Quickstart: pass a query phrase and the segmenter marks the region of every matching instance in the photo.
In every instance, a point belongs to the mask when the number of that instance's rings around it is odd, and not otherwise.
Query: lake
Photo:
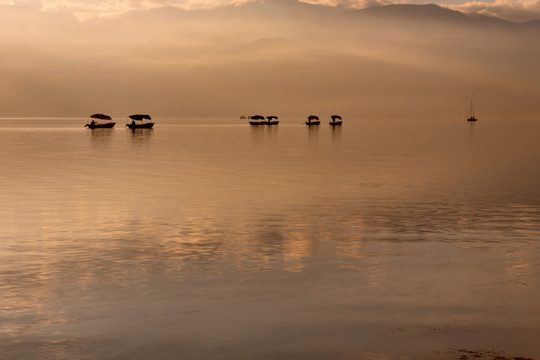
[[[0,119],[0,359],[336,359],[343,360],[540,358],[540,123],[503,119],[481,119],[475,125],[462,120],[357,119],[345,117],[342,128],[331,128],[326,118],[318,128],[303,125],[304,119],[282,118],[278,126],[250,127],[244,119],[157,119],[153,130],[128,130],[118,118],[115,129],[86,129],[86,119]]]

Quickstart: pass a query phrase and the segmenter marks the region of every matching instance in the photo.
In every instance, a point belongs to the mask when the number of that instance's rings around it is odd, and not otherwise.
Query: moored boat
[[[275,125],[279,124],[279,121],[277,116],[268,116],[266,117],[267,121],[266,124],[269,125]]]
[[[94,114],[90,116],[91,121],[89,123],[85,124],[85,127],[87,127],[91,129],[100,128],[111,128],[115,126],[115,122],[113,122],[111,117],[107,115],[103,114]]]
[[[145,121],[147,120],[151,120],[151,116],[147,114],[134,114],[136,115],[131,115],[128,117],[132,120],[131,123],[125,125],[131,129],[149,129],[153,127],[155,123],[150,121]]]
[[[308,120],[304,123],[307,125],[320,125],[320,121],[318,116],[314,115],[310,115],[309,117],[308,115]]]
[[[266,125],[267,123],[264,116],[258,115],[248,116],[250,126],[251,125]]]
[[[332,126],[341,126],[342,124],[342,117],[338,115],[331,115],[332,121],[328,123]]]

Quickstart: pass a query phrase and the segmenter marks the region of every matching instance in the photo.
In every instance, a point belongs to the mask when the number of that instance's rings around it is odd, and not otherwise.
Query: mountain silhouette
[[[374,7],[354,11],[355,15],[374,18],[392,20],[421,21],[427,21],[448,22],[460,24],[471,22],[471,18],[461,12],[444,8],[434,4],[417,5],[415,4],[397,4],[393,5],[390,5]]]

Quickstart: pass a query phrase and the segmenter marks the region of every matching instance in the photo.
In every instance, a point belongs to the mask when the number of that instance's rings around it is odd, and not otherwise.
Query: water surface
[[[154,130],[127,130],[121,120],[114,129],[85,129],[85,119],[0,119],[0,359],[458,359],[462,356],[491,359],[495,356],[540,358],[540,186],[540,125],[508,119],[469,124],[464,121],[346,119],[342,128],[303,126],[303,119],[282,119],[277,127],[250,127],[244,119],[158,119]]]

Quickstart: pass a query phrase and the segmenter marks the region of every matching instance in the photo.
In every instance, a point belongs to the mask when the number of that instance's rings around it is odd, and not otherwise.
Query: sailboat
[[[472,122],[476,122],[477,120],[474,113],[474,104],[472,98],[471,100],[470,107],[468,116],[467,121]]]

